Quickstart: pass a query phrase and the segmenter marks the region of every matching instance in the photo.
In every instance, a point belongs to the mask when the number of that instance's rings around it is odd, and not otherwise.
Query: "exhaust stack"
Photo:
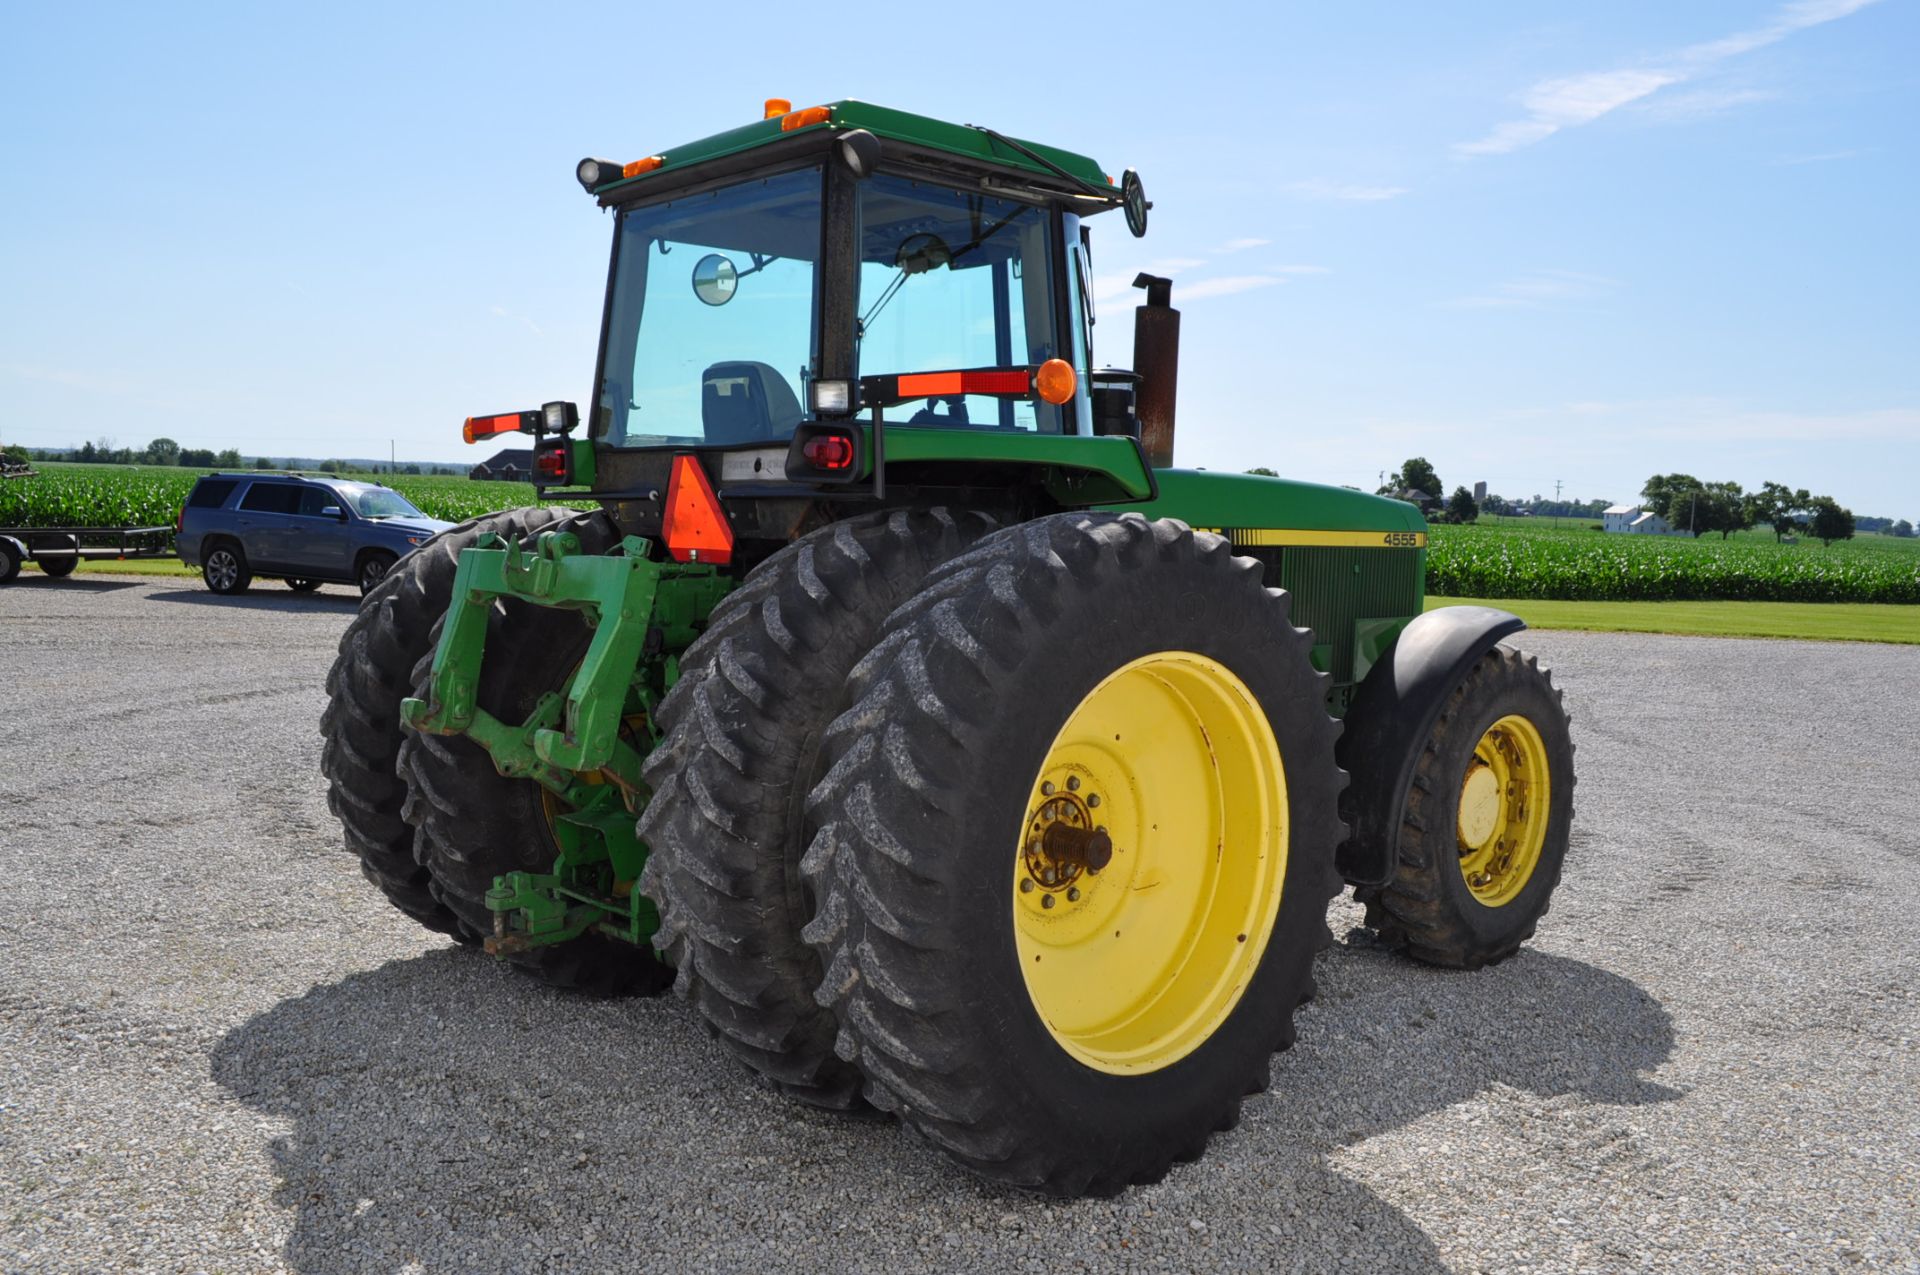
[[[1133,287],[1146,289],[1147,302],[1135,308],[1133,369],[1141,378],[1136,391],[1135,408],[1142,446],[1152,468],[1167,468],[1172,465],[1174,452],[1180,319],[1180,312],[1170,305],[1171,280],[1142,273],[1133,280]]]

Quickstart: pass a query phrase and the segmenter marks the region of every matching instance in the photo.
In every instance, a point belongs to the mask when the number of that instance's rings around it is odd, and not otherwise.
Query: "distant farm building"
[[[514,481],[529,481],[532,470],[532,449],[505,449],[473,467],[469,475],[473,480]]]
[[[1606,509],[1603,514],[1604,531],[1611,533],[1651,535],[1662,535],[1671,534],[1671,528],[1661,516],[1636,505],[1615,505]]]

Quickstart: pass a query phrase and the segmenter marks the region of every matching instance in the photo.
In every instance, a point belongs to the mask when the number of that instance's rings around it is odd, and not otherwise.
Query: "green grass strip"
[[[1427,598],[1427,609],[1456,604],[1486,605],[1509,611],[1537,629],[1548,629],[1920,644],[1920,606],[1852,603],[1730,602],[1592,602],[1521,599]]]

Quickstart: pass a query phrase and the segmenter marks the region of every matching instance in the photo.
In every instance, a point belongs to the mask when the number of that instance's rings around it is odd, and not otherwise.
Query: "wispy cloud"
[[[522,323],[534,333],[543,335],[543,331],[537,323],[528,316],[514,312],[502,305],[494,304],[489,307],[489,313],[494,316],[504,318]]]
[[[1238,293],[1276,285],[1286,282],[1284,277],[1272,274],[1249,274],[1230,276],[1218,276],[1187,284],[1178,295],[1180,300],[1189,301]]]
[[[1779,93],[1770,90],[1733,88],[1713,89],[1709,88],[1689,92],[1660,95],[1636,108],[1649,118],[1664,123],[1684,123],[1707,118],[1744,106],[1778,99]]]
[[[1537,83],[1520,96],[1525,118],[1500,122],[1484,138],[1454,145],[1455,153],[1472,156],[1509,153],[1540,141],[1564,129],[1586,124],[1671,86],[1694,80],[1725,60],[1777,42],[1796,32],[1850,15],[1877,0],[1797,0],[1778,9],[1767,22],[1751,30],[1688,47],[1648,65],[1607,70],[1550,79]],[[1733,104],[1723,100],[1719,110]]]
[[[1676,442],[1755,444],[1764,443],[1903,442],[1920,435],[1920,407],[1895,407],[1825,412],[1757,410],[1734,400],[1706,396],[1661,399],[1575,402],[1551,407],[1519,408],[1501,414],[1508,419],[1531,421],[1576,418],[1589,422],[1608,422],[1608,433],[1620,438],[1656,440],[1666,446]]]
[[[1877,148],[1862,148],[1794,156],[1786,156],[1770,161],[1775,166],[1787,166],[1834,161],[1853,158],[1872,153]]]
[[[1408,187],[1371,185],[1336,182],[1323,177],[1315,177],[1291,183],[1286,189],[1305,198],[1328,200],[1370,202],[1389,200],[1408,193]]]
[[[1603,276],[1566,270],[1539,270],[1499,284],[1484,292],[1437,303],[1444,309],[1540,309],[1553,304],[1601,299],[1618,290],[1619,281]]]
[[[1143,294],[1132,288],[1132,282],[1139,271],[1179,280],[1174,293],[1175,304],[1235,294],[1286,283],[1290,277],[1328,274],[1328,267],[1306,264],[1264,266],[1238,274],[1191,278],[1192,273],[1210,264],[1209,258],[1175,257],[1153,260],[1133,271],[1096,275],[1091,279],[1098,313],[1108,316],[1122,313],[1143,300]],[[1261,239],[1232,240],[1218,252],[1223,255],[1267,245],[1268,241]]]

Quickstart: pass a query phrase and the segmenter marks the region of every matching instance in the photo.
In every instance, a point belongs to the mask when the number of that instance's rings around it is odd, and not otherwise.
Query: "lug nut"
[[[1080,787],[1080,782],[1078,776],[1070,776],[1067,781],[1067,786],[1070,791],[1077,791]]]
[[[1042,902],[1043,908],[1052,908],[1055,904],[1055,898],[1051,893],[1043,895]]]
[[[1067,893],[1068,902],[1077,902],[1080,898],[1080,892],[1077,887],[1071,887]]]
[[[1090,808],[1097,808],[1101,803],[1101,797],[1097,794],[1090,794],[1087,799],[1087,803]]]
[[[1041,792],[1043,796],[1051,796],[1055,790],[1054,784],[1050,781],[1045,781],[1041,787]]]
[[[1020,881],[1019,888],[1022,893],[1031,893],[1035,887],[1034,881],[1030,878],[1024,878]]]

